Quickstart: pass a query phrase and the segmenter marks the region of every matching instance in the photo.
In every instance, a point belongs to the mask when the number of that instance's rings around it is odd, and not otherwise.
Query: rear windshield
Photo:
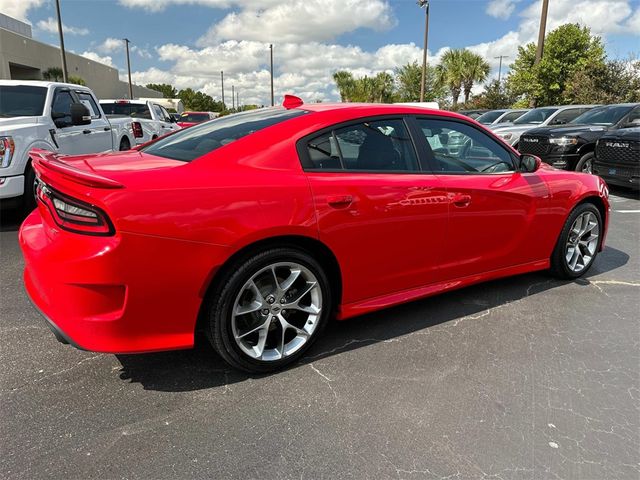
[[[146,153],[161,157],[184,161],[191,161],[232,142],[260,130],[307,113],[303,110],[288,110],[280,107],[255,110],[227,116],[181,130],[157,141],[142,149]]]
[[[179,119],[180,122],[191,122],[195,123],[204,121],[210,119],[209,114],[203,113],[191,113],[187,114],[182,114]]]
[[[121,103],[106,103],[100,102],[101,107],[106,115],[122,115],[136,118],[151,119],[151,114],[147,104]]]
[[[42,116],[47,92],[47,88],[32,86],[0,86],[0,118],[16,117],[21,116]]]
[[[612,105],[614,106],[608,106],[592,109],[575,118],[571,123],[574,124],[583,124],[609,126],[619,122],[634,106],[627,106],[629,105],[619,106]]]
[[[550,116],[558,110],[557,108],[538,108],[530,111],[526,113],[513,122],[515,124],[540,124],[547,120]]]
[[[490,124],[492,123],[500,117],[506,111],[502,110],[495,110],[497,111],[493,111],[487,112],[477,117],[475,120],[480,123],[485,124]]]

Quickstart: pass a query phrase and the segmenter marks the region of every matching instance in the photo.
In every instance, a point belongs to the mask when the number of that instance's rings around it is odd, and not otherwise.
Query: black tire
[[[603,225],[600,211],[593,203],[584,203],[577,206],[570,214],[565,223],[551,257],[551,266],[550,270],[553,275],[562,279],[572,279],[577,278],[585,274],[592,266],[599,251],[602,240]],[[578,217],[586,212],[590,212],[594,214],[598,222],[598,237],[596,249],[589,263],[583,269],[578,272],[573,271],[570,267],[566,258],[567,248],[567,244],[572,226]]]
[[[35,181],[35,172],[29,162],[25,171],[25,176],[24,191],[22,201],[22,210],[25,215],[29,214],[37,207],[37,203],[35,195],[34,187]]]
[[[281,369],[299,359],[316,340],[324,329],[333,310],[331,291],[328,279],[321,265],[309,254],[295,248],[270,248],[264,251],[255,253],[240,259],[237,263],[226,269],[220,278],[216,282],[206,301],[206,322],[204,326],[205,333],[213,347],[222,358],[233,367],[251,373],[267,373]],[[267,361],[253,358],[241,350],[232,334],[232,312],[235,300],[248,280],[262,269],[277,262],[294,262],[303,266],[313,273],[318,282],[322,296],[322,307],[316,328],[301,348],[283,359]]]
[[[131,149],[131,147],[129,139],[125,137],[124,136],[121,140],[119,147],[119,151],[127,151]]]
[[[577,164],[576,163],[575,171],[580,172],[592,174],[593,172],[593,164],[595,157],[593,152],[590,152],[581,157]]]

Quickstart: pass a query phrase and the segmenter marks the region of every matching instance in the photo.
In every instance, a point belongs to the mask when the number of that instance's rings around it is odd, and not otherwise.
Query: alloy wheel
[[[590,265],[596,253],[600,231],[599,220],[593,212],[587,211],[578,216],[573,223],[569,232],[567,239],[565,251],[565,257],[568,268],[575,273],[579,273]]]
[[[277,262],[262,268],[247,281],[240,290],[233,305],[231,326],[234,339],[237,345],[245,354],[254,359],[264,361],[277,361],[288,357],[303,347],[312,336],[320,320],[322,309],[322,291],[317,278],[309,269],[300,264],[292,262]]]

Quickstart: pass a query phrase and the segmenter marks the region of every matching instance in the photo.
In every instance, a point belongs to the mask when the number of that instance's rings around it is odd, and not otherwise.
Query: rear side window
[[[305,168],[315,170],[343,170],[354,171],[358,170],[374,172],[381,171],[419,171],[418,164],[413,144],[403,120],[399,119],[383,119],[385,120],[366,121],[324,133],[308,141],[307,148],[308,163]]]
[[[276,107],[249,111],[220,118],[210,122],[202,123],[186,129],[180,130],[173,134],[159,140],[142,149],[147,154],[184,161],[191,161],[239,139],[263,129],[307,113],[303,110],[288,110],[281,107]]]

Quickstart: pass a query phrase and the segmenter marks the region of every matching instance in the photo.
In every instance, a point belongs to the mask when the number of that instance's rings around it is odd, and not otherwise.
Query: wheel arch
[[[202,330],[203,322],[206,321],[206,316],[212,292],[219,286],[222,278],[236,265],[257,252],[272,247],[289,247],[305,252],[312,256],[325,268],[325,272],[328,276],[335,310],[340,305],[342,297],[342,275],[339,263],[334,253],[323,243],[317,239],[301,235],[278,235],[255,241],[244,246],[231,255],[221,266],[214,271],[202,289],[202,301],[195,329],[197,331]]]
[[[602,227],[603,231],[601,237],[600,245],[598,251],[602,251],[606,235],[606,230],[608,223],[608,211],[607,207],[602,199],[597,195],[593,194],[589,194],[580,200],[569,213],[570,214],[574,209],[580,205],[587,203],[591,203],[597,208],[601,215],[602,221]]]

